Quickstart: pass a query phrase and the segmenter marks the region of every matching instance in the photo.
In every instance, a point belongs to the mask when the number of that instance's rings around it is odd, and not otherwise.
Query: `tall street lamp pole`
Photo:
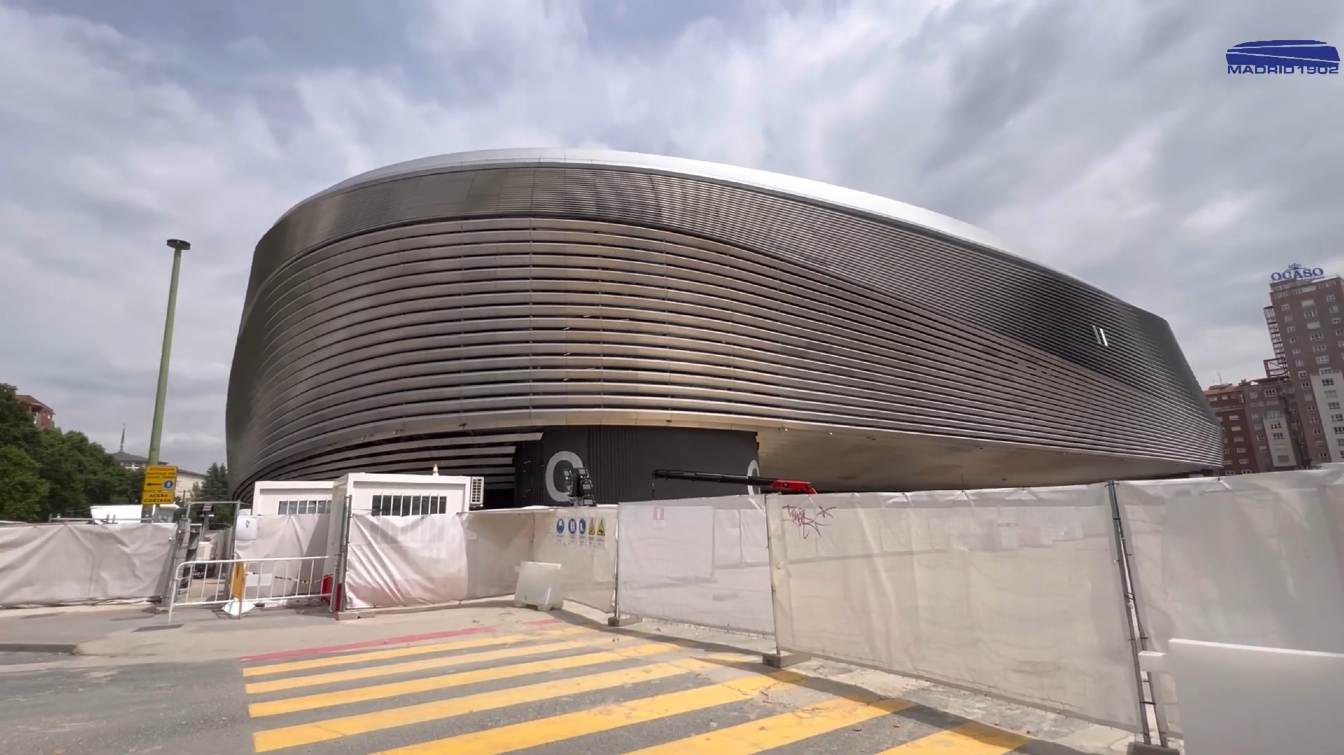
[[[182,252],[191,248],[190,243],[176,239],[168,239],[166,245],[174,250],[172,271],[168,299],[153,419],[147,465],[158,464],[171,349],[177,292]]]

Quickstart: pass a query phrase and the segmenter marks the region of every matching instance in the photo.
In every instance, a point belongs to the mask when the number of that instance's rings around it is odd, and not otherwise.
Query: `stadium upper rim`
[[[965,242],[1060,278],[1067,278],[1111,299],[1115,296],[1088,282],[1010,250],[1009,245],[991,232],[940,213],[889,198],[812,179],[722,163],[619,150],[584,148],[507,148],[447,153],[391,164],[353,176],[298,202],[278,219],[276,225],[303,206],[322,198],[385,182],[438,173],[525,166],[548,167],[580,166],[661,173],[702,179],[811,202],[836,209],[919,228]]]

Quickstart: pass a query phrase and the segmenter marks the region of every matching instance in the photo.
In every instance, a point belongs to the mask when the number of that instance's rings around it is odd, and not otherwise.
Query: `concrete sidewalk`
[[[0,652],[49,653],[52,661],[73,660],[90,666],[108,660],[119,664],[173,661],[233,660],[239,657],[284,651],[297,646],[383,642],[399,643],[420,635],[478,630],[488,626],[503,632],[526,626],[528,621],[559,622],[542,614],[513,608],[511,601],[479,601],[456,608],[414,613],[389,614],[339,622],[322,606],[258,609],[237,620],[205,607],[175,610],[172,621],[152,604],[60,607],[0,611]]]
[[[150,604],[115,604],[92,606],[63,606],[0,610],[0,652],[32,652],[73,653],[79,644],[103,638],[120,632],[131,631],[142,625],[148,625],[155,621],[156,608]]]
[[[115,649],[121,641],[137,647],[144,635],[228,631],[249,630],[281,624],[291,627],[306,625],[321,626],[332,622],[325,613],[282,610],[256,613],[247,617],[249,625],[245,626],[236,621],[229,622],[210,610],[178,611],[170,624],[156,605],[148,603],[87,606],[64,606],[6,610],[0,613],[0,651],[48,652],[53,653],[86,653],[85,645],[110,641]]]

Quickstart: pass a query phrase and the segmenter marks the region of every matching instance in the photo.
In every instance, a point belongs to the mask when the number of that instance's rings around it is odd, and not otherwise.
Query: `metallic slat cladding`
[[[1076,279],[1014,256],[986,232],[917,207],[803,179],[671,158],[585,150],[512,150],[442,156],[384,168],[339,184],[291,208],[257,245],[231,374],[227,422],[230,469],[239,492],[258,479],[334,475],[351,467],[407,472],[433,463],[482,474],[504,486],[515,436],[534,438],[548,426],[667,424],[760,432],[763,467],[786,434],[859,439],[906,453],[920,436],[979,450],[983,444],[1118,461],[1071,467],[1051,481],[1083,480],[1132,464],[1138,473],[1165,473],[1216,466],[1222,458],[1217,424],[1166,322]],[[895,488],[991,477],[892,466],[889,479],[836,478],[834,486]]]

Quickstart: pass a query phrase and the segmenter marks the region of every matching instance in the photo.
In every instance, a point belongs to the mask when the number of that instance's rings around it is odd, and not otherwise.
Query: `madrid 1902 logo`
[[[1340,56],[1336,47],[1317,40],[1267,40],[1240,43],[1226,50],[1227,74],[1339,74]]]

